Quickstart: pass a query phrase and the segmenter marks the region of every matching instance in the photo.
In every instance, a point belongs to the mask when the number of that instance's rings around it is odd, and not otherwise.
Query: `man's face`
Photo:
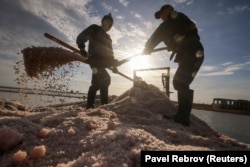
[[[104,19],[102,23],[102,26],[103,28],[106,32],[110,30],[113,24],[113,22],[112,21],[108,19]]]

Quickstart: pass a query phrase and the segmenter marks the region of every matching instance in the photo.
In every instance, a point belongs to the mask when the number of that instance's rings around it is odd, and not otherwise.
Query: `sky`
[[[114,19],[114,24],[111,30],[108,32],[112,38],[115,57],[119,60],[136,54],[142,52],[146,41],[162,21],[154,19],[154,13],[160,9],[163,4],[170,4],[174,7],[176,11],[186,14],[197,26],[201,40],[205,50],[205,59],[201,68],[197,76],[190,86],[195,91],[194,102],[211,104],[214,98],[221,98],[250,100],[250,35],[249,31],[250,27],[250,0],[157,0],[88,0],[0,0],[0,74],[1,78],[0,83],[1,86],[18,86],[14,80],[18,77],[14,72],[13,67],[17,61],[22,60],[21,50],[27,47],[35,46],[54,47],[62,47],[45,38],[43,35],[46,32],[55,36],[76,48],[76,36],[91,24],[96,24],[100,25],[101,19],[104,15],[111,13]],[[166,51],[153,53],[149,56],[140,56],[132,60],[128,63],[118,68],[119,71],[133,78],[133,70],[140,68],[147,68],[170,67],[170,91],[172,92],[169,99],[176,100],[176,91],[173,89],[172,82],[173,77],[177,68],[177,64],[169,60],[170,53]],[[91,71],[88,65],[81,63],[70,82],[70,86],[72,90],[86,93],[90,85],[91,75]],[[118,96],[133,86],[132,82],[120,76],[109,71],[112,82],[109,88],[109,94]],[[148,71],[137,74],[147,83],[156,85],[160,89],[164,89],[161,80],[161,74],[167,71]],[[165,47],[162,43],[156,47]]]

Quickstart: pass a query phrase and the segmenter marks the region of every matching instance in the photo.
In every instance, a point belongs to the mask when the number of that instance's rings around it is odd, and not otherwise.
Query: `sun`
[[[148,55],[144,55],[142,52],[143,48],[134,46],[135,47],[130,47],[130,50],[123,53],[123,55],[127,58],[123,58],[125,61],[125,59],[129,59],[130,60],[126,63],[127,65],[126,67],[130,69],[131,70],[140,69],[144,69],[151,68],[151,63],[150,56]]]
[[[149,57],[148,55],[139,55],[141,56],[137,56],[131,59],[128,64],[129,64],[129,67],[133,69],[141,69],[150,68],[150,64]]]

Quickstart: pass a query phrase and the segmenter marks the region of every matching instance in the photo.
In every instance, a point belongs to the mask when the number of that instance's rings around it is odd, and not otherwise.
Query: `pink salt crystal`
[[[12,157],[12,162],[15,163],[19,163],[23,162],[26,158],[27,156],[27,152],[26,151],[22,151],[20,150],[16,152]]]
[[[88,121],[86,125],[86,128],[89,130],[96,129],[97,127],[93,121]]]
[[[56,167],[66,167],[66,165],[64,164],[57,164]]]
[[[113,112],[110,116],[110,119],[112,119],[116,118],[116,113]]]
[[[38,136],[38,137],[43,138],[47,137],[51,130],[49,129],[43,128],[39,131]]]
[[[72,135],[70,136],[75,135],[76,132],[75,131],[72,127],[68,129],[68,130],[69,135]]]
[[[111,130],[115,129],[115,125],[113,121],[110,120],[107,124],[107,129]]]
[[[11,128],[7,127],[3,126],[5,127],[0,128],[0,151],[5,151],[9,150],[13,147],[19,144],[23,139],[23,138],[22,134],[21,134],[15,130]]]
[[[163,118],[162,114],[156,114],[156,119],[158,120],[162,120]]]
[[[30,154],[30,158],[32,158],[36,159],[44,157],[46,152],[46,147],[43,145],[38,146],[34,147]]]

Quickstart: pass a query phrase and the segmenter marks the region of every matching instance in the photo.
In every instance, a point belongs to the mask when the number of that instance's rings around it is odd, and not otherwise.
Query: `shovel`
[[[77,49],[73,47],[59,39],[47,33],[44,33],[44,36],[49,39],[69,49],[76,53],[77,53],[81,54],[80,50]],[[134,80],[130,77],[118,71],[118,72],[115,73],[117,74],[131,81],[132,81]],[[84,61],[88,60],[82,56],[80,57],[82,57],[81,61],[87,63]],[[111,68],[107,68],[111,70],[113,69]]]

